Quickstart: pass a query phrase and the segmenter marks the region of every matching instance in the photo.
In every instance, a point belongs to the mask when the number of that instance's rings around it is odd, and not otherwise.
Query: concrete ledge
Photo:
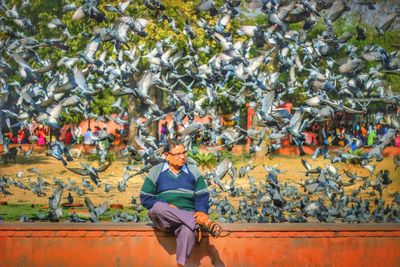
[[[206,236],[195,248],[187,266],[331,266],[400,266],[400,224],[361,224],[357,225],[343,224],[222,224],[224,230],[221,237],[216,239]],[[6,223],[0,225],[0,266],[175,266],[175,238],[167,234],[153,229],[151,226],[142,224],[125,224],[103,223],[99,224],[37,223]]]

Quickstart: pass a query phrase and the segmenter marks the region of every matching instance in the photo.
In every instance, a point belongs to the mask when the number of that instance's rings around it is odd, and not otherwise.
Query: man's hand
[[[168,204],[168,206],[174,208],[178,208],[176,206],[172,204]]]
[[[204,225],[208,220],[208,215],[205,213],[201,211],[196,211],[194,214],[194,216],[196,223],[200,225]]]

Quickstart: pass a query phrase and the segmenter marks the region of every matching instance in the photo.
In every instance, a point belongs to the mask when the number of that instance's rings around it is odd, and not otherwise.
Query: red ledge
[[[383,236],[400,237],[400,224],[328,224],[309,223],[305,224],[221,224],[223,231],[222,236],[241,237],[263,237],[267,238],[274,237],[326,237],[330,238],[355,236],[360,237]],[[148,224],[134,223],[100,223],[96,224],[88,223],[4,223],[0,225],[0,236],[31,236],[33,230],[37,236],[42,232],[44,236],[55,235],[59,237],[63,237],[117,235],[142,236],[167,235],[159,231]]]
[[[291,223],[264,224],[252,223],[236,223],[232,224],[226,223],[221,223],[222,228],[226,231],[243,232],[251,232],[292,231],[364,231],[368,230],[391,231],[400,231],[400,223],[364,224],[357,224],[337,223],[333,224],[313,223]],[[114,223],[110,222],[94,223],[56,223],[44,222],[36,223],[4,222],[0,224],[0,230],[8,229],[25,230],[83,230],[104,230],[155,231],[151,224],[145,223]]]

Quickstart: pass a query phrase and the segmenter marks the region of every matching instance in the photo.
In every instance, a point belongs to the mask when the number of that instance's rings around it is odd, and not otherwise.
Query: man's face
[[[171,150],[170,151],[165,153],[165,157],[169,164],[177,168],[181,168],[186,162],[186,151],[183,145],[182,144],[171,148]]]

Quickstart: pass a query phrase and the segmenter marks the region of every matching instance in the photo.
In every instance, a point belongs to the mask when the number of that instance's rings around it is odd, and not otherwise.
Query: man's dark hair
[[[176,139],[168,139],[164,147],[164,153],[166,152],[170,152],[171,149],[177,146],[182,145],[184,144],[180,141]]]

